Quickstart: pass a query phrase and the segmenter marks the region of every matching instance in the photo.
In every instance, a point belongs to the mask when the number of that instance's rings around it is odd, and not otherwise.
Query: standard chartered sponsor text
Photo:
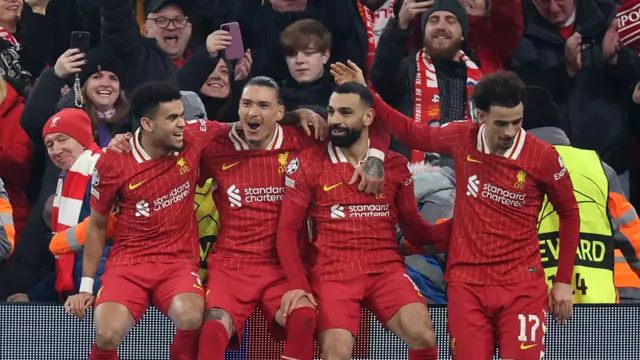
[[[482,193],[481,192],[482,197],[487,198],[493,201],[500,203],[504,205],[516,207],[521,207],[525,205],[525,194],[515,192],[504,189],[488,183],[484,183]]]
[[[362,204],[360,205],[350,205],[348,208],[348,212],[350,217],[379,217],[390,216],[389,208],[389,204]]]
[[[185,199],[189,194],[191,189],[189,181],[186,181],[185,183],[177,187],[172,190],[168,194],[158,198],[153,201],[153,209],[156,211],[167,208],[171,205],[179,202]]]
[[[252,188],[248,188],[244,189],[245,201],[246,203],[255,202],[270,202],[283,201],[284,197],[285,188],[283,187],[269,186],[271,187]]]

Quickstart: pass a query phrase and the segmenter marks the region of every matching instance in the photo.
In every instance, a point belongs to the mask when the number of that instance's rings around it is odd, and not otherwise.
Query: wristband
[[[377,149],[372,149],[374,148],[370,149],[369,149],[367,153],[367,157],[375,157],[383,161],[385,160],[385,156],[384,152]]]
[[[90,277],[82,277],[79,290],[80,293],[84,292],[86,293],[93,294],[94,279]]]

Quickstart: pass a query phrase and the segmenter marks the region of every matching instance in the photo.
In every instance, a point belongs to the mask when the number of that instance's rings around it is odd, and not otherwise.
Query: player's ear
[[[486,112],[482,110],[478,110],[478,118],[480,121],[480,122],[484,123],[486,118],[487,114]]]
[[[283,118],[285,114],[286,110],[285,106],[279,102],[277,106],[278,106],[278,110],[276,116],[277,122],[280,122]]]
[[[370,108],[365,112],[363,120],[365,126],[370,126],[372,123],[375,117],[375,112],[373,108]]]
[[[150,119],[146,117],[142,117],[140,121],[140,124],[143,130],[149,132],[153,131],[152,130],[151,121]]]

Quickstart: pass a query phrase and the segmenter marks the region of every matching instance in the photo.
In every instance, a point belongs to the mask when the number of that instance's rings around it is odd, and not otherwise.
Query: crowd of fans
[[[596,150],[604,164],[613,198],[640,206],[640,57],[640,1],[588,0],[267,0],[0,0],[0,225],[0,301],[60,301],[53,256],[63,254],[52,239],[56,224],[51,225],[51,215],[59,205],[53,201],[61,171],[70,170],[84,149],[65,145],[65,139],[47,139],[47,125],[67,129],[77,141],[86,134],[100,147],[105,148],[116,134],[133,133],[141,124],[130,113],[128,96],[134,88],[148,81],[169,81],[182,91],[187,120],[206,118],[223,122],[237,122],[239,97],[246,82],[254,76],[267,76],[279,83],[281,100],[288,110],[307,108],[323,114],[335,85],[328,65],[351,60],[363,69],[370,84],[388,104],[426,126],[437,126],[459,120],[476,121],[475,110],[469,98],[482,75],[505,69],[516,72],[530,88],[524,123],[525,129],[556,128],[561,136],[542,138],[554,144]],[[390,148],[409,158],[416,185],[416,201],[426,219],[433,223],[452,216],[455,197],[454,161],[444,155],[416,152],[393,140]],[[616,285],[631,292],[622,298],[640,300],[640,282],[636,273],[640,267],[640,221],[627,213],[631,205],[610,205],[609,213],[620,253],[616,263]],[[414,255],[406,257],[409,271],[432,303],[446,303],[446,290],[442,275],[446,255]],[[202,244],[208,253],[217,232],[217,214],[210,200],[211,181],[198,191],[196,210],[200,219]],[[54,114],[65,108],[81,109],[90,120],[91,128],[71,123],[47,123]],[[245,54],[241,59],[227,60],[225,50],[240,43],[221,24],[238,22]],[[71,35],[78,30],[90,33],[90,49],[69,49]],[[87,208],[80,210],[77,224],[89,214]],[[437,23],[426,32],[427,21]],[[76,291],[80,274],[74,274]]]

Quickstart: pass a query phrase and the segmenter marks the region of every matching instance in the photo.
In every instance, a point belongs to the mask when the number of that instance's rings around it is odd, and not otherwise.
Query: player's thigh
[[[492,319],[488,313],[484,286],[459,283],[450,283],[447,290],[448,294],[448,303],[447,307],[448,317],[448,329],[451,337],[450,348],[451,355],[454,360],[465,360],[469,359],[488,360],[492,358],[495,350],[494,326]]]
[[[543,279],[537,279],[517,284],[501,287],[501,297],[509,299],[500,313],[497,322],[497,328],[498,345],[501,358],[517,360],[539,360],[545,351],[544,338],[547,326],[547,318],[546,313],[548,306],[548,291],[546,283]]]
[[[361,304],[364,299],[364,281],[362,277],[354,277],[344,280],[326,280],[314,281],[312,285],[314,298],[318,304],[317,329],[318,333],[331,329],[343,329],[349,331],[353,337],[357,336],[361,315]]]
[[[201,327],[204,309],[204,290],[199,276],[197,267],[191,265],[179,264],[155,264],[150,270],[156,276],[158,280],[152,291],[152,297],[153,303],[163,314],[168,315],[178,329],[189,330],[196,329]]]
[[[355,338],[351,332],[345,329],[328,329],[318,333],[318,340],[319,346],[322,354],[323,360],[349,360],[351,359],[355,342]]]
[[[234,332],[241,338],[246,322],[255,310],[260,299],[263,289],[262,281],[258,275],[249,270],[245,269],[234,270],[217,268],[208,269],[208,275],[205,310],[205,321],[212,319],[211,315],[222,311],[228,314],[231,318]],[[223,324],[227,325],[223,320]]]
[[[137,265],[130,265],[111,268],[102,275],[101,282],[101,286],[96,295],[96,309],[104,303],[118,303],[125,307],[136,322],[140,320],[150,305],[149,291],[153,284],[148,282],[145,269]]]
[[[380,274],[368,275],[367,286],[365,300],[365,305],[378,319],[384,325],[401,338],[412,348],[427,348],[435,345],[435,336],[432,324],[424,298],[418,288],[401,266]]]

